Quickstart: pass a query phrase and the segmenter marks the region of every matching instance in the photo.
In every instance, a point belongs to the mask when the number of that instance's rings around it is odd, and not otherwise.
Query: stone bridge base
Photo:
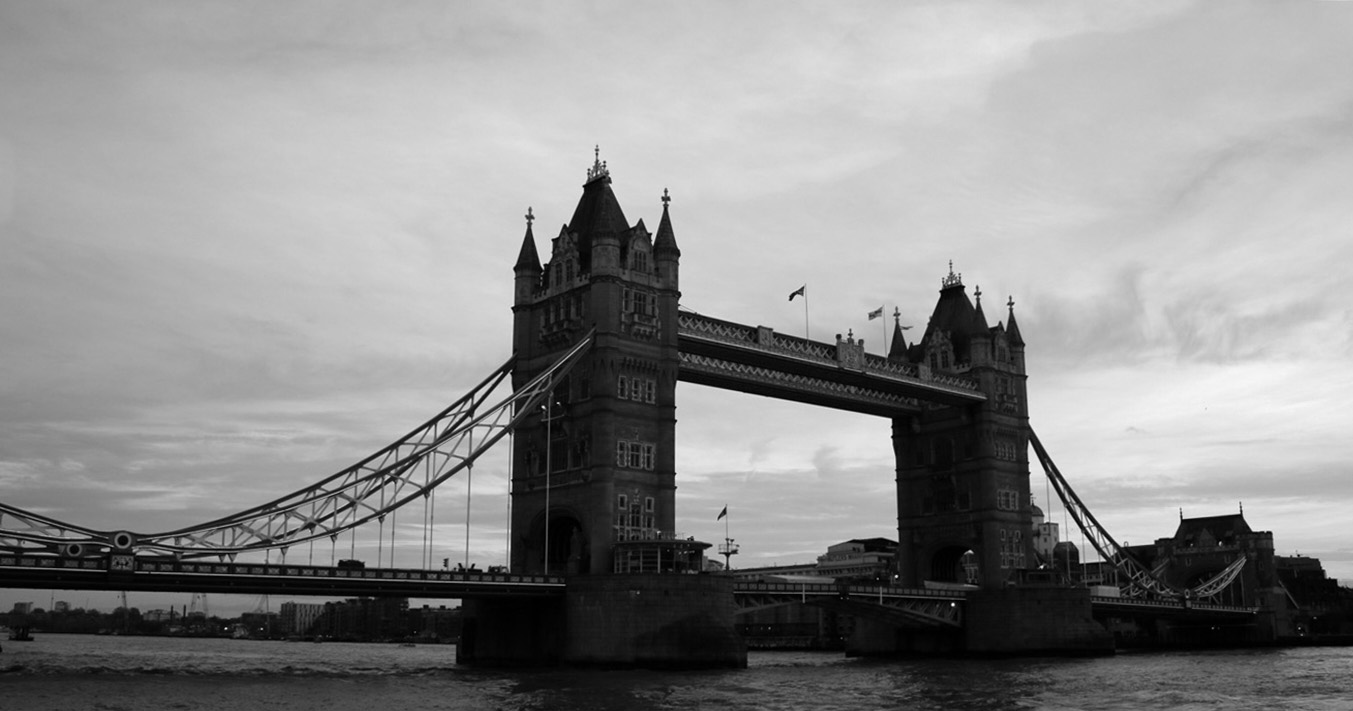
[[[905,629],[862,618],[857,619],[855,629],[847,644],[848,656],[865,656],[951,654],[992,655],[1098,655],[1114,653],[1114,640],[1109,631],[1092,617],[1089,591],[1083,588],[1027,587],[972,592],[966,597],[963,630]]]
[[[746,666],[746,645],[735,632],[732,579],[718,576],[669,574],[661,575],[594,575],[571,578],[563,600],[466,600],[464,630],[457,651],[457,663],[494,666],[549,665],[558,664],[615,667],[686,668],[740,668]]]
[[[1112,654],[1114,649],[1113,637],[1105,627],[1093,619],[1088,588],[1040,587],[1015,587],[998,590],[978,591],[969,594],[965,612],[965,647],[967,652],[982,654],[1058,654],[1089,655]]]

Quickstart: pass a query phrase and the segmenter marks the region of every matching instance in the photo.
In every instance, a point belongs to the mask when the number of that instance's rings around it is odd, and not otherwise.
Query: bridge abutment
[[[456,649],[456,664],[497,667],[532,666],[551,666],[559,663],[564,630],[563,600],[555,598],[501,598],[497,599],[468,599],[464,601],[462,633]]]
[[[568,634],[561,659],[568,664],[607,666],[737,668],[746,667],[746,646],[734,629],[733,579],[707,575],[680,575],[642,574],[581,576],[570,581],[564,604]]]
[[[1114,642],[1110,632],[1092,617],[1090,590],[1085,588],[1043,587],[1011,587],[1006,589],[973,591],[968,595],[965,610],[965,648],[968,653],[985,654],[1064,654],[1087,655],[1113,654]]]
[[[903,628],[880,621],[857,617],[850,636],[846,641],[845,654],[849,657],[932,655],[956,655],[962,653],[964,640],[962,630],[924,630]]]
[[[734,630],[733,579],[706,575],[639,574],[635,575],[590,575],[571,578],[563,599],[467,600],[461,644],[457,647],[457,664],[494,666],[548,666],[557,664],[606,667],[691,668],[741,668],[746,666],[746,645]]]

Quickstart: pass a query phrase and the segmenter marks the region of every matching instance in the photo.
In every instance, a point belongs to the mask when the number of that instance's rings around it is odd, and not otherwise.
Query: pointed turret
[[[658,230],[654,242],[654,252],[660,259],[666,252],[679,257],[680,251],[676,242],[669,213],[669,204],[671,199],[668,191],[665,187],[662,198],[663,206],[663,211]]]
[[[676,242],[669,212],[669,205],[671,198],[665,187],[662,197],[663,211],[659,226],[654,239],[653,255],[657,268],[657,275],[660,283],[663,287],[674,290],[678,288],[680,250]]]
[[[974,315],[971,334],[975,336],[980,335],[985,336],[989,334],[989,326],[981,305],[981,295],[980,286],[977,286],[974,293],[975,300]]]
[[[1007,342],[1012,346],[1024,347],[1025,343],[1022,338],[1013,313],[1013,296],[1011,296],[1008,302],[1009,312],[1006,326]]]
[[[992,333],[982,309],[980,285],[974,290],[975,304],[970,331],[969,363],[974,366],[983,365],[990,365],[993,357]]]
[[[534,239],[532,225],[534,218],[532,210],[529,206],[526,217],[527,226],[518,258],[515,265],[514,270],[519,272],[525,270],[539,273],[542,269]]]
[[[523,304],[529,302],[540,279],[542,269],[534,239],[531,222],[535,219],[529,206],[526,216],[527,226],[518,258],[514,267],[515,281],[515,304]]]
[[[894,314],[894,327],[890,343],[888,355],[889,360],[900,361],[904,361],[908,360],[908,346],[900,322],[900,309],[895,308]]]

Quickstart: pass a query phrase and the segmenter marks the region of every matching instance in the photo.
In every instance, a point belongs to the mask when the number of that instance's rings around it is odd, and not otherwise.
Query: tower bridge
[[[863,626],[856,651],[1111,651],[1109,633],[1091,619],[1096,610],[1186,609],[1229,587],[1246,563],[1241,557],[1214,574],[1191,576],[1195,600],[1112,539],[1067,484],[1029,426],[1024,342],[1009,298],[1004,320],[989,325],[979,290],[970,297],[951,264],[923,335],[909,345],[897,323],[887,355],[870,354],[851,336],[822,343],[680,309],[680,251],[666,190],[656,231],[627,220],[611,187],[611,172],[598,158],[589,170],[574,214],[548,242],[547,260],[540,259],[531,209],[514,267],[513,356],[471,392],[398,441],[347,469],[280,499],[200,525],[162,533],[94,530],[0,503],[0,585],[346,594],[400,594],[465,598],[466,634],[456,651],[461,661],[483,663],[555,662],[721,666],[745,664],[745,648],[732,630],[736,610],[797,601],[833,606],[879,622]],[[893,586],[778,589],[700,573],[705,544],[676,537],[676,383],[686,382],[887,418],[892,422],[899,546]],[[358,574],[333,563],[338,537],[376,528],[383,548],[386,518],[429,501],[440,484],[469,472],[476,459],[510,434],[510,573],[487,576],[435,571],[428,537],[418,569],[375,566]],[[1087,590],[1027,582],[1042,563],[1031,546],[1030,446],[1073,517],[1122,581],[1122,598],[1092,602]],[[331,565],[287,565],[287,553],[328,541]],[[1208,612],[1253,617],[1275,592],[1249,590],[1249,605]],[[977,582],[977,590],[958,592],[925,588],[926,582]],[[260,553],[281,559],[261,564],[235,560]],[[510,395],[496,395],[510,378]]]

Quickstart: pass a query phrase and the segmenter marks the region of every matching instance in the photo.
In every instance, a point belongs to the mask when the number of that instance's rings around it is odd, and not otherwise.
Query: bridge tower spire
[[[642,219],[630,226],[611,187],[611,173],[598,151],[571,219],[550,242],[547,263],[539,264],[530,225],[515,268],[514,335],[514,386],[520,386],[550,364],[588,332],[595,330],[593,348],[552,398],[552,405],[519,426],[513,441],[512,571],[523,573],[575,574],[612,572],[616,543],[670,537],[675,523],[675,387],[678,375],[677,319],[679,250],[676,243],[665,190],[657,237],[649,233]]]

